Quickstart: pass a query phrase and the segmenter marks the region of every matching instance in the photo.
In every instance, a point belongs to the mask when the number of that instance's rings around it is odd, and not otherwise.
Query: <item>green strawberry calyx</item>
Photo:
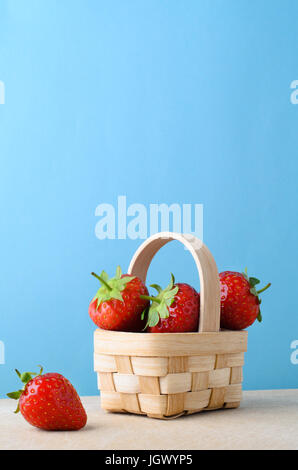
[[[20,379],[24,385],[23,388],[14,392],[7,393],[8,397],[15,400],[19,400],[24,391],[26,386],[33,378],[34,377],[41,376],[43,372],[43,367],[39,365],[40,369],[39,373],[29,372],[20,373],[16,368],[15,371]],[[19,404],[19,402],[17,408],[14,413],[18,413],[20,411]]]
[[[259,295],[260,294],[266,290],[271,286],[271,283],[269,283],[261,289],[259,290],[257,290],[255,286],[260,283],[260,280],[254,277],[249,277],[247,273],[247,269],[246,267],[244,273],[242,273],[245,278],[248,282],[250,286],[250,293],[257,297],[260,306],[261,302],[261,298],[260,300]],[[259,313],[257,319],[260,322],[262,322],[262,316],[260,308],[259,309]]]
[[[122,302],[124,301],[121,293],[126,287],[128,283],[135,279],[135,276],[128,276],[122,277],[122,271],[119,265],[117,268],[115,277],[109,278],[108,274],[104,271],[101,272],[100,276],[93,272],[91,274],[100,281],[101,285],[102,284],[92,301],[93,302],[97,299],[97,303],[96,310],[99,306],[102,302],[108,301],[112,299],[116,299]]]
[[[152,296],[140,295],[140,298],[151,301],[152,302],[148,310],[147,309],[146,308],[142,314],[142,320],[148,311],[147,321],[146,325],[144,329],[148,327],[152,327],[156,326],[159,322],[161,318],[164,319],[169,317],[169,312],[168,308],[172,305],[175,300],[175,297],[178,292],[179,288],[176,286],[174,286],[175,282],[174,274],[171,274],[171,280],[168,286],[163,290],[158,284],[153,284],[150,286],[157,290],[158,294],[156,296]]]

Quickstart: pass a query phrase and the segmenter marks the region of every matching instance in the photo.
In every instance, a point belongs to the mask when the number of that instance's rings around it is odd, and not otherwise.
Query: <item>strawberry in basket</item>
[[[261,282],[254,277],[248,277],[246,268],[244,273],[242,273],[227,271],[220,273],[221,295],[221,328],[233,330],[241,330],[246,328],[254,323],[256,319],[261,323],[262,319],[260,309],[261,300],[259,297],[260,294],[270,287],[270,283],[263,288],[257,291],[255,286]]]
[[[122,274],[121,268],[117,267],[115,278],[110,278],[103,270],[100,276],[94,273],[91,274],[100,281],[101,285],[96,295],[91,302],[89,306],[89,314],[94,323],[99,327],[103,329],[110,330],[137,332],[144,329],[146,323],[141,314],[145,311],[149,304],[148,300],[140,297],[143,295],[148,295],[148,290],[142,281],[137,276],[130,276],[126,274]]]
[[[155,296],[140,295],[142,299],[152,301],[151,305],[148,311],[147,320],[147,331],[153,333],[160,333],[165,332],[169,333],[182,332],[194,332],[198,330],[198,325],[200,305],[200,298],[196,290],[189,285],[184,283],[179,283],[175,284],[175,280],[172,273],[170,283],[163,291],[160,286],[155,284],[151,285],[159,293]],[[142,316],[145,317],[145,311]]]

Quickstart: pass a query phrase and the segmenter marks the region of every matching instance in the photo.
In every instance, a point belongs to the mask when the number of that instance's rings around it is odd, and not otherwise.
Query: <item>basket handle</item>
[[[162,232],[154,235],[147,239],[138,249],[134,255],[129,266],[128,273],[139,277],[145,284],[148,269],[153,258],[158,251],[167,243],[174,240],[180,241],[191,253],[195,261],[199,274],[201,290],[200,295],[200,317],[199,332],[218,332],[220,327],[220,285],[217,267],[214,259],[210,251],[202,241],[192,235],[167,232]]]

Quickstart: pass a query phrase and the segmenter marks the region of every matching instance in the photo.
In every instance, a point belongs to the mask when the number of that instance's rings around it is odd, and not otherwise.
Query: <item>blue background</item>
[[[83,395],[97,394],[97,387],[92,361],[92,338],[94,327],[87,314],[88,305],[98,286],[89,272],[104,269],[113,274],[117,263],[125,270],[140,240],[98,240],[95,235],[95,209],[101,203],[117,204],[117,195],[125,195],[128,203],[204,204],[204,241],[213,252],[220,270],[242,270],[247,265],[250,273],[273,285],[263,296],[263,323],[249,328],[249,345],[244,372],[244,389],[296,388],[298,367],[290,363],[290,342],[298,338],[297,299],[297,172],[298,107],[290,103],[290,83],[298,77],[298,4],[290,0],[187,0],[150,0],[145,1],[111,0],[0,0],[0,78],[6,86],[6,103],[0,107],[0,209],[1,215],[0,338],[5,344],[5,365],[0,365],[0,397],[19,386],[13,369],[31,370],[41,363],[48,370],[64,373]],[[153,264],[149,280],[166,284],[170,270],[175,272],[176,278],[197,285],[194,263],[181,247],[174,243],[165,247]]]

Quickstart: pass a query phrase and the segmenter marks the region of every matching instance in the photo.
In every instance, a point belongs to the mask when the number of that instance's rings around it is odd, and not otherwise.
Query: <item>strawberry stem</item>
[[[258,295],[268,289],[271,285],[271,283],[268,283],[266,286],[258,291],[257,292]]]
[[[112,291],[112,289],[108,283],[100,276],[93,272],[92,271],[91,275],[98,279],[109,291]]]
[[[18,404],[17,408],[14,413],[18,413],[20,411],[19,404],[19,400],[23,393],[27,385],[32,379],[34,377],[42,375],[43,369],[43,367],[39,365],[38,367],[40,367],[40,372],[38,373],[30,372],[26,372],[21,374],[16,368],[15,371],[22,382],[24,384],[23,389],[14,392],[8,393],[7,394],[8,397],[15,400],[18,400]]]
[[[154,302],[161,303],[161,300],[155,297],[151,296],[144,295],[140,295],[140,298],[146,300],[152,301]]]

